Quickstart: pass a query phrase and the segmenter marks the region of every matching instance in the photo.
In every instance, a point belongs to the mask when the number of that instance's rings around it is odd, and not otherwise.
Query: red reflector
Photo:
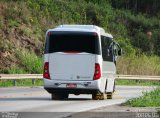
[[[51,34],[51,32],[47,32],[49,33],[46,35],[50,36]]]
[[[97,33],[95,32],[92,34],[95,36],[97,36]]]
[[[93,80],[95,80],[100,79],[101,75],[101,73],[100,64],[96,63],[95,66],[95,70]]]
[[[45,62],[44,67],[43,74],[43,78],[48,79],[50,79],[49,66],[49,62]]]

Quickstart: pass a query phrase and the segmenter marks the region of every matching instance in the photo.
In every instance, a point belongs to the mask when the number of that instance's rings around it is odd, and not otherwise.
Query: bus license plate
[[[77,86],[77,84],[66,84],[66,87],[69,88],[76,88]]]

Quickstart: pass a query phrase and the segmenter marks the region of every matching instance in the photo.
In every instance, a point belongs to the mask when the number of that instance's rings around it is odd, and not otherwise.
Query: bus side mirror
[[[121,47],[118,51],[118,56],[121,56],[122,54],[122,49]]]
[[[107,51],[107,56],[111,56],[112,54],[112,49],[108,48]]]
[[[110,56],[110,49],[107,49],[107,56]]]

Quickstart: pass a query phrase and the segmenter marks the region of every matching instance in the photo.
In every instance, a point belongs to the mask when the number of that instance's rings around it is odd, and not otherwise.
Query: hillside
[[[44,43],[44,39],[45,33],[48,28],[53,28],[61,24],[92,24],[100,26],[104,28],[109,33],[113,34],[115,40],[120,43],[123,49],[123,56],[119,58],[118,67],[118,73],[125,74],[139,74],[160,75],[160,65],[156,64],[160,62],[160,20],[160,3],[156,0],[151,3],[149,3],[153,0],[148,0],[144,3],[145,0],[141,0],[141,3],[136,0],[127,0],[130,2],[125,2],[122,0],[117,1],[103,0],[26,0],[28,1],[20,0],[0,0],[0,73],[42,73],[42,68]]]

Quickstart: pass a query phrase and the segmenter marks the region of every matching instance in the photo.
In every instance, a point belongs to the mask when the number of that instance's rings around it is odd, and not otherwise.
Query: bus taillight
[[[44,67],[43,74],[43,78],[48,79],[50,79],[49,66],[49,62],[45,62]]]
[[[95,70],[93,80],[97,80],[100,79],[101,75],[101,73],[100,64],[96,63],[95,66]]]

